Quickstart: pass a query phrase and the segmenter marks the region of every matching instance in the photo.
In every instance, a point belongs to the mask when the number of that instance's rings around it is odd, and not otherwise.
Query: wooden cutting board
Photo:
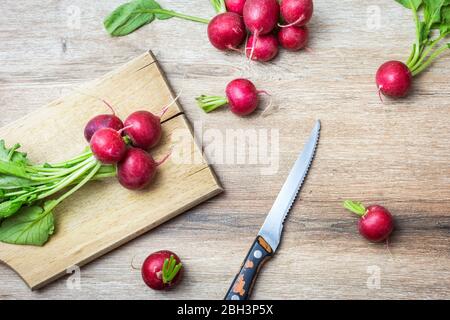
[[[91,182],[58,206],[55,211],[56,232],[43,247],[21,246],[0,243],[0,259],[18,273],[31,289],[36,289],[65,274],[67,269],[85,264],[221,192],[222,188],[195,143],[188,123],[180,106],[174,103],[162,119],[163,135],[160,145],[151,152],[157,160],[173,149],[172,158],[159,167],[155,181],[149,189],[141,191],[130,191],[125,189],[113,178],[102,181]],[[154,56],[149,51],[103,77],[76,90],[73,94],[57,100],[17,121],[0,129],[0,138],[5,140],[8,146],[19,142],[22,146],[21,150],[27,152],[32,162],[61,161],[79,153],[87,146],[83,133],[85,123],[95,115],[109,112],[103,103],[90,95],[106,99],[114,106],[119,117],[123,119],[133,111],[145,109],[158,114],[162,108],[173,100],[174,96]]]

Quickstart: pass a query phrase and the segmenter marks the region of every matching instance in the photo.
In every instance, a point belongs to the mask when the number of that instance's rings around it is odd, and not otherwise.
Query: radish
[[[246,0],[225,0],[225,3],[227,11],[236,13],[240,15],[241,17],[243,14],[243,10]]]
[[[361,203],[347,200],[343,204],[346,209],[360,216],[358,226],[360,234],[370,241],[375,242],[380,242],[386,240],[392,232],[394,228],[394,222],[391,213],[384,207],[377,205],[373,205],[365,208]]]
[[[411,86],[412,80],[412,74],[407,65],[399,61],[388,61],[380,66],[376,74],[376,81],[379,92],[383,93],[385,95],[396,98],[403,97],[407,95]]]
[[[163,250],[151,254],[147,257],[142,266],[141,271],[142,277],[144,281],[151,289],[158,290],[168,289],[178,284],[181,280],[184,270],[183,266],[179,258],[174,252]]]
[[[160,119],[160,117],[155,115],[150,112],[146,111],[136,111],[127,117],[124,123],[125,127],[124,132],[130,139],[133,146],[146,150],[147,150],[155,146],[160,140],[162,133]]]
[[[114,164],[120,161],[124,157],[126,150],[126,144],[123,139],[120,131],[115,130],[111,128],[102,128],[95,132],[90,141],[90,146],[92,151],[94,155],[98,160],[104,164]]]
[[[264,35],[260,36],[252,35],[248,39],[246,47],[246,56],[250,59],[257,61],[265,62],[269,61],[273,59],[277,56],[279,50],[278,47],[278,41],[276,36],[272,34],[267,34],[269,35]]]
[[[212,19],[208,25],[208,37],[210,41],[213,46],[220,50],[235,50],[242,44],[245,39],[246,35],[245,26],[242,17],[236,13],[230,12],[226,12],[216,16]]]
[[[120,118],[117,117],[113,108],[107,101],[102,99],[102,100],[109,108],[112,112],[112,114],[104,114],[98,115],[91,119],[86,125],[84,131],[84,136],[89,143],[93,134],[100,129],[105,127],[114,129],[119,130],[123,128],[123,124]]]
[[[280,6],[280,11],[283,18],[288,24],[284,26],[280,25],[280,27],[298,26],[298,27],[306,25],[310,20],[313,14],[313,0],[282,0]]]
[[[167,159],[168,155],[161,162],[156,162],[150,154],[143,150],[138,148],[129,148],[123,158],[118,164],[117,171],[118,179],[121,185],[130,190],[137,190],[142,189],[149,185],[155,176],[157,166],[163,163]]]
[[[92,137],[95,132],[102,128],[110,128],[115,130],[119,130],[123,128],[123,124],[121,120],[116,116],[112,114],[102,114],[96,116],[89,121],[86,126],[84,130],[84,136],[89,143]]]
[[[412,78],[418,75],[429,67],[442,55],[449,52],[450,44],[447,39],[450,34],[450,9],[448,0],[430,1],[411,0],[405,1],[396,1],[412,12],[415,28],[415,38],[409,58],[403,63],[399,61],[389,61],[381,65],[378,70],[376,76],[376,82],[380,99],[382,100],[381,94],[395,98],[403,97],[407,95],[412,84]]]
[[[297,51],[302,49],[306,47],[308,41],[309,33],[307,26],[300,27],[294,26],[289,27],[285,27],[280,29],[278,33],[278,40],[281,46],[286,49],[292,51]]]
[[[203,95],[196,98],[198,105],[207,113],[212,111],[224,105],[228,104],[232,112],[240,116],[245,116],[250,114],[257,108],[259,100],[258,95],[260,93],[266,93],[265,91],[257,90],[253,83],[249,80],[240,78],[232,81],[226,86],[226,97],[216,96],[209,96]]]
[[[246,0],[243,10],[243,16],[245,24],[248,30],[256,36],[267,34],[271,32],[276,26],[278,21],[279,15],[279,5],[277,0]]]

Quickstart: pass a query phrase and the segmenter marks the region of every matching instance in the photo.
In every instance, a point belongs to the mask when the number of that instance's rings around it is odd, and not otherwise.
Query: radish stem
[[[139,13],[144,13],[157,14],[168,15],[174,17],[180,18],[186,20],[202,23],[207,24],[211,21],[209,19],[201,18],[184,14],[179,13],[171,10],[161,9],[146,9],[144,10],[139,10],[134,12]]]

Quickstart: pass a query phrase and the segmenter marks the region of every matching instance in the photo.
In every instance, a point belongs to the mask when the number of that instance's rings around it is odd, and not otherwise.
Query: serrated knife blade
[[[225,300],[245,300],[249,298],[258,274],[264,262],[273,256],[279,245],[283,228],[284,221],[290,210],[302,186],[311,165],[319,139],[321,124],[318,119],[301,153],[295,162],[291,170],[263,224],[252,246],[246,256],[239,272],[235,277],[230,287],[225,296]]]
[[[265,239],[275,252],[280,242],[284,221],[290,210],[294,202],[308,172],[314,156],[316,147],[319,140],[321,123],[318,119],[303,150],[297,159],[290,172],[270,211],[267,216],[263,225],[258,234]]]

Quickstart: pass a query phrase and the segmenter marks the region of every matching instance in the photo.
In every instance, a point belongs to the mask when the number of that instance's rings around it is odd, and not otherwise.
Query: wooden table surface
[[[155,53],[175,91],[183,90],[180,101],[198,134],[216,129],[225,136],[227,129],[247,129],[272,130],[279,135],[279,149],[272,154],[278,160],[278,170],[271,174],[261,175],[261,165],[228,163],[215,163],[214,168],[225,189],[224,193],[83,267],[80,274],[62,278],[36,292],[31,292],[16,274],[5,265],[0,265],[0,299],[120,299],[222,299],[316,119],[322,119],[323,129],[317,156],[300,196],[288,219],[279,251],[263,270],[254,291],[254,298],[271,299],[450,298],[450,168],[448,162],[450,153],[449,106],[450,57],[446,55],[415,81],[413,93],[406,99],[379,103],[373,75],[382,62],[392,59],[405,60],[414,38],[412,14],[392,0],[382,0],[373,5],[369,1],[333,0],[315,0],[315,16],[311,24],[310,52],[291,53],[283,52],[273,62],[248,66],[244,58],[234,53],[224,54],[212,48],[207,39],[204,25],[179,20],[157,21],[124,38],[110,38],[102,27],[102,19],[122,1],[55,0],[30,1],[31,10],[25,10],[19,1],[5,0],[0,3],[0,100],[1,110],[0,125],[4,125],[96,78],[150,49]],[[225,110],[206,115],[195,105],[194,97],[203,93],[220,94],[229,80],[241,76],[251,77],[257,85],[272,94],[275,111],[267,116],[257,115],[245,119],[237,118]],[[139,266],[147,254],[160,249],[171,249],[180,255],[186,266],[185,279],[176,290],[161,293],[148,290],[130,263]],[[387,249],[386,244],[369,244],[358,235],[356,227],[357,218],[341,208],[341,201],[348,198],[384,205],[396,216],[397,227]],[[209,18],[214,14],[207,0],[180,1],[160,0],[165,7]]]

